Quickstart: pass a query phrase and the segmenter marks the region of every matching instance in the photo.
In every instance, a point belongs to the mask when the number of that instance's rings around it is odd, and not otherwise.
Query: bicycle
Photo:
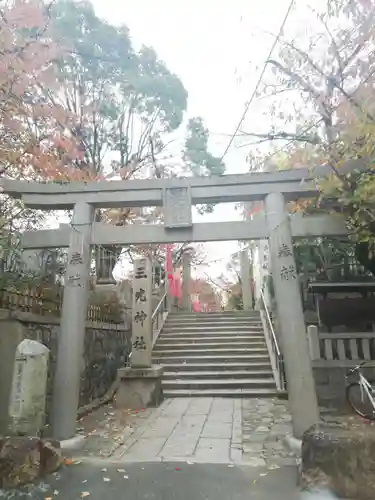
[[[375,420],[375,381],[368,381],[360,369],[370,361],[363,361],[355,367],[349,370],[346,375],[346,380],[351,374],[358,373],[358,381],[349,383],[346,388],[346,398],[349,404],[354,411],[363,418],[370,420]],[[360,393],[360,400],[358,405],[355,398],[358,388]]]

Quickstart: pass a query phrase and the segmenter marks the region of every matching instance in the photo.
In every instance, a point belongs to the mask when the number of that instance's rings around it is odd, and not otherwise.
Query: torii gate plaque
[[[164,189],[163,196],[164,222],[164,227],[168,229],[190,227],[192,226],[192,199],[190,186],[184,187],[168,187]]]

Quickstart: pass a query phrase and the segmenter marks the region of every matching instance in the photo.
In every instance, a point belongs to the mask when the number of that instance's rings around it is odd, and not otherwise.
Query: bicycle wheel
[[[359,415],[364,418],[368,420],[375,420],[375,410],[373,407],[372,403],[367,394],[363,389],[361,392],[361,387],[359,382],[354,382],[347,386],[346,391],[346,397],[349,404],[354,411]],[[369,382],[374,388],[374,381],[369,381]]]

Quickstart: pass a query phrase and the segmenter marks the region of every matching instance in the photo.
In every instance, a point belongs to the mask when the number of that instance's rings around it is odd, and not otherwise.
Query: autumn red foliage
[[[59,84],[55,70],[55,64],[60,52],[64,49],[54,42],[51,32],[52,28],[48,6],[41,0],[10,0],[3,2],[0,11],[0,127],[2,139],[0,146],[0,165],[3,172],[12,177],[43,180],[50,179],[68,180],[90,176],[89,169],[81,168],[82,154],[71,133],[75,124],[75,115],[56,103],[55,97],[59,91]]]

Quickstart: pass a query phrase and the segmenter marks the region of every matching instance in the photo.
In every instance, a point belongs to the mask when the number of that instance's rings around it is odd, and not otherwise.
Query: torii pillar
[[[94,217],[94,210],[92,206],[83,202],[78,202],[74,207],[70,237],[70,241],[64,287],[60,331],[58,339],[56,369],[54,379],[52,418],[52,431],[53,437],[59,440],[65,440],[73,438],[76,434],[77,412],[79,404],[79,398],[81,371],[85,334],[91,260],[90,248],[92,225]]]
[[[270,193],[265,200],[265,205],[269,238],[271,269],[275,292],[277,312],[280,322],[282,349],[284,358],[288,393],[294,433],[297,438],[301,438],[305,431],[320,420],[314,379],[309,351],[301,297],[293,248],[289,215],[286,210],[284,196],[280,193]]]
[[[191,256],[189,252],[184,252],[182,256],[182,310],[191,312],[191,299],[190,295],[191,283]]]
[[[244,311],[248,311],[253,309],[253,300],[251,284],[252,275],[251,270],[251,266],[247,249],[240,251],[240,272],[242,289],[243,307]]]

